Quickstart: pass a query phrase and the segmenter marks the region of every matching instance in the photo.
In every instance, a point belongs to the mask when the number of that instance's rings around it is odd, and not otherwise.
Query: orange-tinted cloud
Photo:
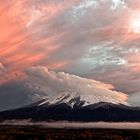
[[[74,1],[70,2],[69,4],[65,2],[55,4],[51,2],[40,2],[32,0],[30,1],[26,0],[20,1],[13,0],[9,1],[4,1],[2,0],[0,3],[0,32],[1,30],[0,39],[0,61],[6,66],[7,70],[7,72],[11,73],[15,71],[21,71],[33,65],[41,64],[48,65],[46,64],[50,62],[47,62],[47,58],[51,56],[52,52],[56,51],[57,49],[61,47],[61,45],[57,43],[60,37],[64,36],[63,33],[54,33],[55,35],[48,34],[44,35],[40,32],[44,32],[41,25],[49,24],[49,21],[62,12],[66,9],[70,7],[72,3],[76,2]],[[61,61],[60,64],[56,64],[57,63],[52,61],[52,64],[48,64],[54,68],[57,65],[56,67],[61,66]],[[38,26],[35,24],[39,24]],[[65,4],[65,6],[62,5]],[[43,29],[46,30],[48,29]]]
[[[109,0],[105,1],[99,0],[100,1],[86,0],[72,0],[68,2],[60,0],[24,0],[20,1],[14,0],[0,0],[0,63],[1,61],[7,70],[2,79],[12,79],[21,74],[12,74],[15,73],[22,73],[28,67],[40,65],[46,66],[50,69],[63,70],[66,72],[92,77],[105,82],[113,83],[118,90],[122,90],[124,92],[135,92],[140,90],[138,87],[140,63],[139,59],[140,55],[139,44],[140,35],[131,29],[132,20],[135,20],[135,15],[139,15],[139,0],[129,1],[131,0],[117,1]],[[124,82],[127,83],[125,87],[122,86]],[[136,86],[132,85],[131,79]]]

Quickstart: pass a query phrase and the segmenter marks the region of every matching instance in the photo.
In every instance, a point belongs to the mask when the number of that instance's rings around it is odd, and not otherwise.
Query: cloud
[[[128,101],[132,104],[136,106],[140,106],[140,93],[135,93],[129,96],[129,100]]]
[[[65,67],[68,72],[70,66],[76,62],[78,62],[81,66],[81,59],[84,58],[87,51],[91,46],[95,46],[101,42],[118,38],[118,32],[120,36],[120,31],[126,30],[122,26],[121,30],[119,27],[122,18],[125,18],[124,10],[121,5],[122,2],[118,1],[107,0],[106,2],[101,0],[100,1],[94,0],[84,0],[80,1],[74,0],[68,3],[65,1],[57,0],[50,1],[46,0],[42,1],[37,0],[37,1],[32,0],[30,1],[26,0],[15,2],[15,0],[9,1],[1,1],[0,11],[5,14],[0,15],[1,20],[0,27],[2,34],[0,38],[3,47],[0,48],[1,54],[0,59],[8,66],[9,71],[22,70],[33,65],[45,65],[50,68],[57,69]],[[112,11],[110,7],[115,4],[119,10]],[[118,18],[117,22],[114,25],[114,18]],[[62,65],[54,65],[57,63],[64,64]],[[21,61],[25,65],[20,65]],[[117,27],[115,30],[113,26]],[[102,15],[103,12],[106,16]],[[110,16],[110,11],[112,13]]]
[[[0,65],[0,73],[3,72],[1,73],[6,72],[6,70],[3,64],[1,62]]]
[[[0,84],[0,111],[5,110],[21,107],[32,103],[38,100],[32,99],[34,98],[31,96],[35,95],[33,93],[25,82],[17,80],[15,81],[14,81],[2,84],[1,86]]]
[[[114,85],[116,90],[124,92],[128,94],[135,93],[140,91],[139,84],[140,80],[139,76],[140,62],[140,51],[139,46],[140,42],[140,38],[139,34],[135,34],[131,28],[134,19],[139,17],[140,0],[72,0],[68,2],[61,0],[24,0],[20,1],[14,0],[8,0],[6,1],[2,0],[0,3],[0,12],[4,14],[0,14],[0,45],[1,43],[0,50],[1,53],[0,60],[6,67],[7,73],[1,75],[0,84],[6,81],[17,78],[17,72],[22,74],[24,70],[30,67],[39,65],[46,66],[51,70],[62,71],[85,77],[90,78],[109,83]]]
[[[62,72],[58,72],[50,71],[45,67],[37,66],[39,67],[33,67],[27,70],[28,78],[28,80],[27,81],[32,84],[36,87],[39,87],[39,91],[43,94],[39,94],[40,98],[45,98],[52,97],[56,95],[62,95],[66,92],[67,93],[71,95],[69,96],[74,96],[79,97],[77,96],[84,97],[83,99],[87,99],[90,103],[90,100],[92,103],[99,102],[106,102],[119,103],[123,103],[127,104],[127,95],[123,93],[119,92],[113,90],[114,87],[112,85],[103,83],[101,82],[90,79],[83,78],[78,76]]]

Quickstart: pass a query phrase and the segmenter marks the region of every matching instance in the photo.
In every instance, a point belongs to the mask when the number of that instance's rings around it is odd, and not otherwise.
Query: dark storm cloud
[[[21,107],[29,104],[37,100],[34,98],[33,100],[32,96],[34,93],[33,94],[31,90],[24,82],[18,81],[12,81],[14,82],[10,82],[0,86],[0,111],[8,109],[11,109]]]

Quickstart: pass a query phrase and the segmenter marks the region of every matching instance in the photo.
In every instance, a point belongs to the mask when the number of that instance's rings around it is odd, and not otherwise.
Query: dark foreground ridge
[[[79,104],[76,105],[76,104],[72,107],[67,104],[63,103],[59,104],[51,105],[46,104],[40,105],[40,102],[21,108],[12,110],[1,112],[0,113],[0,121],[8,120],[13,119],[29,119],[29,118],[34,121],[59,121],[63,120],[72,121],[80,121],[93,122],[98,121],[117,122],[121,122],[123,121],[128,122],[126,121],[133,122],[140,122],[140,108],[138,107],[127,106],[120,104],[114,104],[110,103],[102,102],[95,104],[89,105],[84,107]]]
[[[128,130],[110,129],[51,129],[34,126],[0,126],[0,140],[140,140],[140,130]]]

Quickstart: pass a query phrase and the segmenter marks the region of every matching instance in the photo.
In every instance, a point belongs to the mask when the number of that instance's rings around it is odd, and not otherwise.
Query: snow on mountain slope
[[[113,86],[109,84],[101,83],[101,82],[90,79],[83,78],[79,76],[74,75],[62,72],[58,72],[50,71],[45,67],[37,66],[39,67],[33,67],[29,69],[28,69],[27,73],[28,77],[28,83],[34,92],[34,96],[35,98],[39,98],[40,100],[45,99],[45,101],[39,104],[39,105],[65,103],[73,107],[75,104],[83,106],[88,106],[86,105],[94,104],[100,102],[106,102],[116,104],[122,104],[129,105],[127,101],[127,95],[123,93],[119,92],[113,90]],[[34,85],[33,87],[31,86]]]
[[[64,92],[66,93],[62,93],[52,98],[49,98],[49,97],[43,100],[43,102],[39,103],[38,107],[39,106],[52,105],[58,104],[65,103],[70,106],[72,107],[76,105],[77,106],[82,106],[82,107],[94,104],[101,102],[104,102],[116,104],[123,104],[128,106],[129,104],[126,102],[124,102],[117,100],[116,99],[107,97],[107,96],[103,98],[97,96],[97,98],[95,95],[91,95],[83,94],[79,95],[76,93],[72,93]]]

